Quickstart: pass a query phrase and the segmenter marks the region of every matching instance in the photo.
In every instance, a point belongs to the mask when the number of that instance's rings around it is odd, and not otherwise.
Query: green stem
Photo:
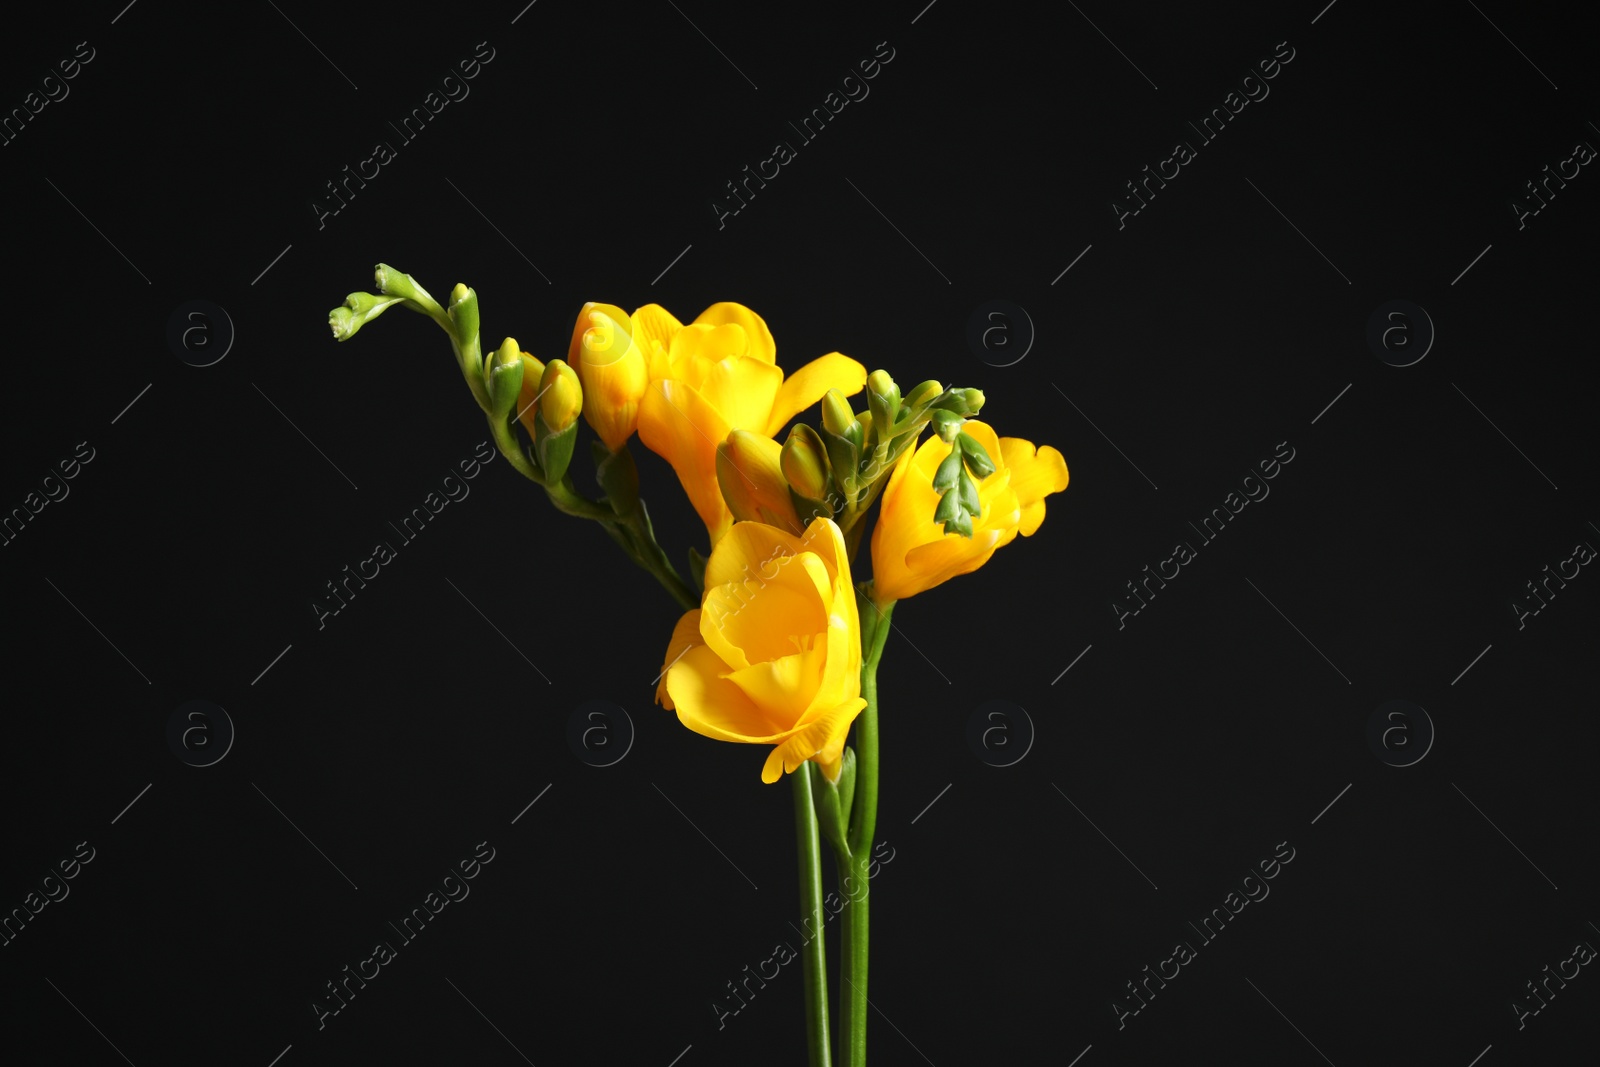
[[[810,1067],[831,1067],[824,932],[824,921],[819,829],[813,801],[808,767],[789,774],[793,790],[800,893],[804,914],[803,922],[812,933],[801,950],[805,990],[806,1028]]]
[[[849,902],[843,907],[841,982],[841,1061],[849,1067],[865,1067],[867,1013],[870,885],[868,873],[877,813],[879,769],[878,703],[876,673],[888,634],[894,601],[878,604],[872,582],[861,584],[857,592],[863,653],[859,693],[868,702],[855,722],[856,780],[847,855],[839,854],[841,891]],[[856,891],[853,896],[844,881],[848,876]]]
[[[633,532],[638,551],[635,557],[639,564],[652,574],[686,611],[700,606],[701,598],[682,578],[654,536],[653,527],[647,513],[645,502],[641,499],[637,501],[635,509],[623,520],[628,528]]]

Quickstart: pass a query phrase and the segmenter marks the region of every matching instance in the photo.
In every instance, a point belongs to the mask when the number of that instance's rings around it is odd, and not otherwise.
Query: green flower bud
[[[965,458],[966,467],[978,478],[985,478],[994,473],[996,467],[983,445],[969,434],[962,432],[957,435],[956,441]]]
[[[962,417],[948,410],[936,408],[930,411],[930,421],[939,439],[947,443],[954,443],[960,433],[963,421]]]
[[[868,407],[873,417],[873,424],[878,427],[881,434],[888,434],[896,422],[901,404],[899,388],[888,373],[880,369],[872,372],[867,379]]]
[[[968,515],[976,515],[981,513],[981,503],[976,485],[964,468],[959,470],[957,481],[957,487],[958,498],[963,509]]]
[[[835,389],[830,389],[822,400],[822,425],[828,431],[842,437],[847,435],[855,423],[855,416],[845,398]]]
[[[431,295],[409,275],[380,262],[375,268],[375,283],[382,294],[399,297],[415,310],[433,317],[442,323],[447,322],[445,311]]]
[[[561,432],[575,423],[582,409],[583,395],[578,375],[564,360],[554,359],[545,365],[540,388],[540,410],[546,426],[553,432]]]
[[[822,501],[827,499],[831,485],[828,456],[822,438],[811,426],[802,423],[793,426],[783,446],[780,461],[782,473],[789,486],[807,500]]]
[[[815,761],[807,761],[806,766],[811,779],[811,793],[820,831],[836,848],[848,851],[848,829],[855,788],[856,760],[853,749],[847,746],[843,752],[837,781],[831,780]]]
[[[329,323],[336,340],[342,341],[350,338],[367,322],[379,316],[389,307],[403,300],[398,296],[377,296],[362,292],[347,295],[345,306],[333,310],[329,315]]]
[[[525,370],[521,352],[513,338],[507,338],[494,354],[487,370],[487,392],[491,413],[495,418],[504,419],[515,410],[521,391]]]
[[[959,450],[953,450],[939,465],[932,481],[932,486],[935,490],[943,492],[956,484],[962,468],[962,462]]]
[[[903,399],[904,406],[916,410],[930,402],[944,391],[944,387],[936,380],[930,379],[919,384]]]
[[[470,347],[476,351],[478,346],[479,320],[479,311],[477,298],[475,292],[463,284],[458,283],[452,291],[447,315],[455,327],[455,335],[463,350]]]

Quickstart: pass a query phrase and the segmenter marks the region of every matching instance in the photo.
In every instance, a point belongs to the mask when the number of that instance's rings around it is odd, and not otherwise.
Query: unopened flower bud
[[[793,490],[808,500],[824,501],[828,498],[830,490],[829,462],[823,441],[814,429],[802,423],[793,426],[781,451],[781,468],[785,479]]]
[[[486,376],[486,383],[491,412],[497,419],[503,419],[514,410],[520,394],[524,372],[520,351],[514,339],[507,337],[491,359]]]
[[[775,441],[753,432],[735,429],[717,449],[716,467],[719,485],[729,509],[737,520],[760,522],[779,527],[797,535],[804,529],[795,510],[781,466],[782,447]]]
[[[546,365],[541,380],[540,412],[546,427],[552,433],[560,433],[575,422],[582,409],[583,401],[583,392],[576,372],[564,361],[556,359]]]
[[[830,389],[822,399],[822,422],[825,429],[832,433],[842,437],[847,436],[855,422],[855,415],[841,393],[836,389]]]

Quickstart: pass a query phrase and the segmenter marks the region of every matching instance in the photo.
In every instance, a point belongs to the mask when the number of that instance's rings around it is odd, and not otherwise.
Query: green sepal
[[[802,528],[808,527],[815,518],[835,518],[835,512],[829,502],[808,497],[802,494],[791,486],[789,490],[790,498]]]
[[[534,418],[535,432],[535,454],[546,481],[550,483],[559,483],[566,473],[571,459],[577,435],[575,421],[559,433],[551,432],[543,420],[542,413],[535,412]]]
[[[943,523],[947,523],[961,515],[961,504],[957,490],[951,488],[944,491],[934,514],[934,521]]]
[[[524,375],[524,364],[520,358],[515,358],[511,362],[491,367],[488,372],[487,393],[492,417],[504,419],[512,414],[517,404]]]
[[[608,500],[613,511],[620,516],[627,516],[637,508],[639,499],[639,477],[635,463],[626,442],[615,452],[611,452],[602,441],[596,440],[591,444],[597,479]],[[576,420],[568,429],[573,431],[577,424]]]
[[[848,829],[855,788],[856,762],[854,750],[847,746],[843,752],[838,784],[830,782],[820,767],[812,760],[806,760],[807,773],[811,775],[812,797],[821,833],[837,849],[848,855]]]
[[[949,455],[942,461],[937,469],[932,482],[932,486],[935,490],[943,492],[955,486],[962,469],[962,462],[960,450],[953,449]]]

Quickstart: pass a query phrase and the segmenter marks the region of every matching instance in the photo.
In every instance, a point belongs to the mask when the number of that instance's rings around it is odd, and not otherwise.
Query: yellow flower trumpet
[[[759,522],[737,522],[717,544],[707,562],[702,607],[687,612],[677,623],[668,647],[656,699],[692,731],[720,740],[773,746],[761,773],[767,784],[813,759],[832,781],[839,777],[845,741],[852,722],[867,702],[860,697],[861,647],[860,624],[843,536],[831,519],[817,518],[801,536]]]
[[[956,445],[934,436],[900,458],[882,494],[881,511],[872,536],[874,592],[880,602],[904,599],[981,567],[1000,548],[1020,534],[1031,537],[1045,518],[1045,496],[1066,489],[1069,477],[1064,459],[1058,450],[1015,438],[998,438],[986,423],[967,419],[962,429],[985,448],[996,469],[977,485],[981,509],[972,519],[972,534],[947,533],[934,517],[942,495],[932,486],[937,471]]]
[[[645,305],[631,316],[631,335],[646,357],[650,381],[639,407],[638,432],[642,443],[671,463],[715,546],[734,520],[720,490],[717,474],[717,448],[732,430],[746,430],[772,439],[795,414],[818,402],[832,388],[851,396],[864,386],[867,372],[860,362],[836,352],[822,356],[787,377],[775,361],[775,344],[765,322],[750,309],[734,303],[717,303],[686,327],[659,305]]]

